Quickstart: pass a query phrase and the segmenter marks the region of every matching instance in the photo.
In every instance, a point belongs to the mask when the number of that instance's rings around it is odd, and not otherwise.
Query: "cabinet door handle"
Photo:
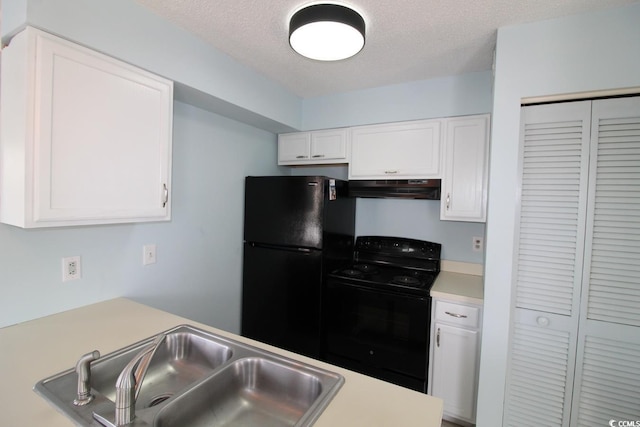
[[[396,174],[399,172],[396,170],[385,170],[384,173],[387,174]]]
[[[317,154],[312,156],[314,158],[322,158],[326,156],[322,154]]]
[[[437,329],[436,339],[436,343],[437,347],[440,347],[440,328]]]
[[[450,206],[450,193],[447,193],[446,202],[446,210],[449,210]]]
[[[304,155],[299,155],[295,157],[297,158],[295,159],[303,159],[308,157]]]
[[[446,314],[453,317],[458,318],[467,318],[468,316],[466,315],[454,313],[452,313],[448,311],[446,311],[445,314]]]
[[[162,205],[163,208],[167,206],[166,205],[168,202],[168,196],[169,198],[168,189],[166,183],[163,184],[164,194],[164,199]]]

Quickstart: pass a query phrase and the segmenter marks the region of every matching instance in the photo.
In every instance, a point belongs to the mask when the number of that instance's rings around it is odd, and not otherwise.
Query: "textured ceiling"
[[[140,4],[177,25],[193,33],[236,60],[278,82],[300,97],[311,97],[392,84],[487,70],[491,69],[497,29],[504,26],[548,19],[633,3],[638,0],[398,0],[394,1],[374,0],[351,0],[337,3],[349,6],[360,12],[366,21],[366,45],[356,57],[336,62],[319,62],[300,57],[288,45],[288,19],[299,7],[313,3],[305,0],[135,0]]]

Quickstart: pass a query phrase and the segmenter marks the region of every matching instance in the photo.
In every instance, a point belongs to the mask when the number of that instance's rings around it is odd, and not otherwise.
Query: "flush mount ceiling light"
[[[291,47],[300,54],[311,59],[325,61],[334,61],[348,58],[358,53],[365,44],[365,22],[361,15],[355,11],[347,7],[335,4],[316,4],[298,10],[290,19],[289,38]]]

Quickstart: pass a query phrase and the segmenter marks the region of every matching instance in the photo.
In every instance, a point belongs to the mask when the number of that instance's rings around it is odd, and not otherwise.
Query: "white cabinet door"
[[[441,134],[441,120],[426,120],[421,121],[365,126],[352,128],[351,135],[351,151],[349,173],[349,179],[407,179],[440,178]]]
[[[278,165],[289,164],[299,164],[308,163],[311,155],[310,147],[311,147],[311,132],[296,132],[298,133],[280,134],[278,137]]]
[[[433,355],[432,385],[431,394],[444,400],[444,413],[456,418],[471,422],[475,419],[477,364],[477,356],[479,349],[479,331],[465,329],[438,322],[434,324],[435,332],[435,339]]]
[[[172,82],[85,48],[32,28],[28,28],[13,38],[10,45],[3,50],[2,72],[1,187],[0,218],[3,222],[22,227],[40,227],[170,220],[169,192],[170,188],[173,88]]]
[[[348,129],[330,129],[332,130],[318,131],[311,132],[311,158],[314,163],[325,162],[347,161],[347,141]]]
[[[486,218],[488,159],[489,133],[489,115],[480,115],[447,119],[445,123],[444,152],[444,158],[442,186],[441,219],[477,222],[484,222]]]
[[[278,165],[303,165],[347,163],[347,137],[348,133],[347,129],[330,129],[328,130],[282,134],[278,135]]]

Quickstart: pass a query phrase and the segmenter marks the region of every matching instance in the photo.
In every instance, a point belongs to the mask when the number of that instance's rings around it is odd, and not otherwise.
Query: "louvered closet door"
[[[588,175],[588,161],[591,102],[534,106],[522,108],[520,154],[521,185],[518,239],[516,243],[515,294],[515,313],[512,327],[504,419],[504,426],[569,426],[570,408],[576,348],[585,233]]]
[[[592,134],[586,254],[584,268],[584,278],[574,401],[572,426],[607,426],[610,420],[640,420],[640,97],[593,101]]]

